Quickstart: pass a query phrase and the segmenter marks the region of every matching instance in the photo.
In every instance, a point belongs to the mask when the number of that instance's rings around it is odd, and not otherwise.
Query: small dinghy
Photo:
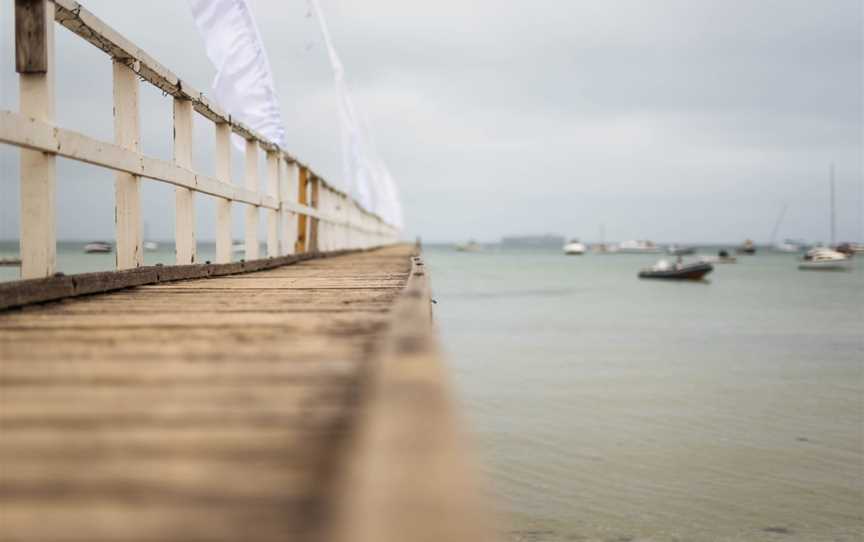
[[[108,253],[112,252],[113,248],[111,244],[107,242],[101,241],[95,241],[84,245],[84,253]]]
[[[639,278],[663,279],[676,280],[701,280],[704,276],[713,271],[713,267],[710,263],[704,262],[684,263],[680,261],[675,263],[670,262],[666,260],[661,260],[652,267],[643,269],[638,273]]]

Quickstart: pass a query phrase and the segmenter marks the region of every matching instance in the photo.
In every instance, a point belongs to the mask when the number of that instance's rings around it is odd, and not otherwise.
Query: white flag
[[[316,13],[333,71],[339,109],[342,138],[343,174],[347,187],[347,192],[366,209],[377,214],[385,221],[394,226],[401,228],[403,224],[401,203],[396,185],[383,161],[379,158],[366,120],[354,103],[345,81],[343,65],[332,43],[327,25],[317,0],[309,0]]]
[[[257,25],[246,0],[188,0],[196,24],[204,40],[207,54],[217,71],[212,86],[214,100],[232,116],[283,148],[286,144],[285,131],[270,65]]]

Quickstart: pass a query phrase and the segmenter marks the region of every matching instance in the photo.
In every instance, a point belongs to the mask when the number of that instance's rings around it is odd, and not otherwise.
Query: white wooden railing
[[[229,115],[74,0],[15,0],[16,66],[20,83],[20,112],[0,111],[0,142],[21,147],[21,278],[43,278],[54,274],[56,249],[55,204],[56,157],[59,156],[115,170],[116,268],[127,269],[143,265],[140,185],[142,177],[175,185],[175,239],[177,264],[197,264],[194,197],[197,192],[217,198],[216,263],[232,261],[231,204],[245,204],[245,259],[260,259],[258,235],[259,211],[266,212],[266,257],[274,257],[293,253],[369,247],[396,242],[399,232],[321,178],[310,167]],[[114,143],[106,142],[54,125],[54,21],[108,54],[113,61]],[[173,97],[173,160],[169,162],[141,154],[140,144],[139,80],[152,84]],[[195,113],[215,123],[215,178],[196,172],[192,163],[192,126]],[[243,187],[231,183],[231,132],[245,139],[245,182]],[[258,152],[266,152],[266,184],[259,187]]]

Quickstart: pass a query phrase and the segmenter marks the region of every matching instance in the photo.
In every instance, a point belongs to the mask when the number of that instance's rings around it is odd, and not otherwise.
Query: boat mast
[[[781,210],[779,214],[772,230],[770,242],[771,246],[775,245],[776,237],[778,231],[782,221],[785,215],[788,205],[784,203],[781,208]]]
[[[832,247],[835,243],[835,233],[836,229],[835,222],[835,190],[834,167],[833,161],[830,166],[830,243]]]

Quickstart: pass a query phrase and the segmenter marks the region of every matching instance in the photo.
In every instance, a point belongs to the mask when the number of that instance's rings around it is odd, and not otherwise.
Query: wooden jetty
[[[428,282],[422,263],[405,244],[388,248],[306,261],[250,273],[154,284],[0,311],[0,540],[289,540],[488,540],[486,517],[453,413],[432,330]],[[0,292],[3,297],[15,287],[13,283]]]
[[[21,147],[21,281],[0,284],[0,541],[360,541],[482,541],[496,538],[448,389],[446,371],[437,351],[427,271],[416,247],[398,243],[397,230],[322,179],[310,167],[230,116],[73,0],[15,0],[16,67],[19,74],[21,111],[0,111],[0,143]],[[67,276],[56,273],[55,189],[57,156],[114,170],[116,271]],[[113,63],[115,140],[109,143],[54,124],[54,29],[55,21],[108,54]],[[175,185],[177,266],[143,266],[139,185],[145,179]],[[157,86],[174,102],[173,161],[164,161],[140,153],[138,87],[142,81]],[[201,194],[217,199],[217,261],[198,262],[193,199]],[[196,113],[214,122],[216,177],[200,174],[192,162],[192,118]],[[230,217],[232,204],[246,207],[246,259],[232,262]],[[231,181],[230,134],[246,139],[243,186]],[[258,254],[257,223],[261,211],[267,218],[266,254]],[[260,151],[267,155],[263,180],[257,166]]]

